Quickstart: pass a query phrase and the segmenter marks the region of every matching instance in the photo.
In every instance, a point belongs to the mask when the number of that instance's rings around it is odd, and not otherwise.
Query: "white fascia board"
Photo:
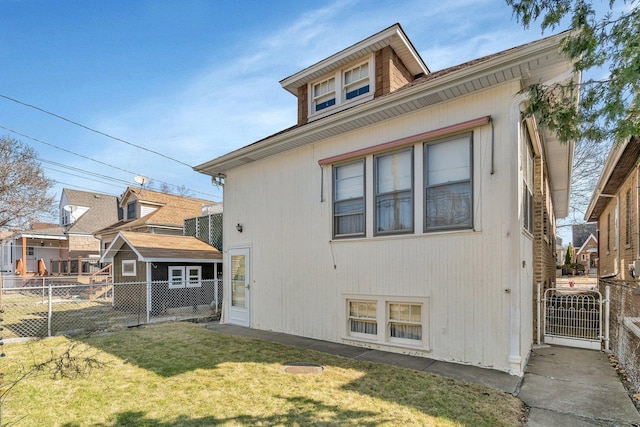
[[[220,259],[213,259],[209,258],[203,259],[196,259],[174,258],[159,258],[140,258],[139,261],[148,262],[155,262],[166,263],[170,262],[181,263],[220,263],[223,261]]]
[[[16,238],[14,239],[23,238],[41,239],[46,240],[68,240],[67,236],[54,236],[45,234],[29,233],[22,233],[14,237]]]
[[[138,261],[145,261],[141,255],[131,243],[119,232],[109,246],[102,257],[99,259],[113,259],[115,255],[123,245],[124,242],[130,247],[137,257]]]

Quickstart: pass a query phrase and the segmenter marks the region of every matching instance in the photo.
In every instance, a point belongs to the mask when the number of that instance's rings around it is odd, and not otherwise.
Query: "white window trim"
[[[185,287],[185,270],[184,266],[168,266],[168,285],[169,289],[177,289]],[[171,273],[178,270],[181,274],[180,281],[174,280],[173,274]]]
[[[400,234],[411,234],[414,232],[415,216],[415,199],[414,188],[415,184],[414,167],[414,147],[410,146],[396,151],[373,155],[374,172],[373,181],[373,209],[374,231],[374,235],[377,236]],[[411,210],[410,227],[406,229],[399,228],[390,230],[383,231],[379,230],[378,213],[378,200],[388,195],[399,195],[397,194],[410,193],[411,205]],[[408,189],[393,190],[388,192],[378,192],[378,187],[380,175],[378,160],[382,158],[409,151],[410,161],[409,159],[410,171],[410,185]]]
[[[122,276],[128,276],[128,277],[132,276],[136,276],[137,272],[137,265],[136,260],[122,260],[122,266],[121,264],[122,272]],[[132,272],[127,272],[126,270],[126,266],[132,266]]]
[[[381,326],[379,323],[377,318],[378,316],[379,305],[375,299],[347,299],[347,332],[349,336],[369,341],[376,341],[379,333],[379,329]],[[376,319],[371,318],[361,317],[352,316],[350,312],[350,302],[376,303]],[[351,331],[350,325],[352,319],[359,321],[366,322],[375,323],[377,328],[378,334],[370,334],[359,332],[355,332]]]
[[[185,281],[186,287],[196,288],[197,287],[202,287],[202,266],[185,266]],[[198,271],[195,276],[190,276],[190,270]]]
[[[345,340],[391,347],[409,348],[419,350],[430,351],[430,297],[408,297],[377,295],[349,294],[343,294],[345,311],[344,334],[343,339]],[[417,340],[394,338],[390,336],[389,303],[410,304],[422,304],[421,314],[422,340]],[[350,322],[349,301],[356,301],[377,302],[376,314],[377,330],[377,335],[356,333],[350,332]]]
[[[475,185],[476,181],[475,170],[475,134],[472,129],[471,131],[458,134],[452,136],[434,140],[423,143],[423,160],[422,209],[423,233],[428,234],[445,232],[474,231],[477,220],[474,207],[476,202]],[[429,228],[427,224],[427,212],[429,208],[427,197],[427,191],[431,188],[436,188],[442,186],[448,186],[469,181],[469,184],[471,193],[470,197],[471,201],[470,213],[470,222],[468,225],[454,226],[441,226]],[[468,139],[470,169],[469,170],[469,177],[466,179],[433,185],[429,183],[427,176],[430,170],[427,165],[429,153],[429,148],[439,144],[446,144],[455,141],[461,140],[463,137]]]
[[[390,305],[393,304],[416,305],[420,305],[424,308],[424,304],[413,302],[389,300],[385,302],[385,331],[387,335],[386,339],[391,343],[403,344],[406,345],[413,346],[417,343],[422,343],[423,338],[424,338],[425,322],[423,311],[421,310],[421,322],[410,321],[392,320],[390,316]],[[422,339],[417,340],[406,338],[391,337],[391,329],[390,327],[392,323],[395,323],[411,325],[417,325],[421,326],[422,332]]]
[[[168,266],[168,285],[169,289],[195,288],[202,287],[202,266]],[[179,281],[175,280],[171,273],[174,271],[181,271],[181,278]],[[190,270],[196,270],[197,274],[193,276],[188,275]]]
[[[362,158],[351,162],[333,165],[332,170],[332,235],[334,239],[361,237],[365,237],[367,229],[367,176],[366,159]],[[338,234],[335,223],[336,219],[336,205],[340,203],[347,202],[351,200],[358,200],[362,198],[364,214],[364,222],[362,232]],[[357,163],[362,164],[362,197],[346,199],[336,200],[336,172],[338,167],[351,165]]]
[[[342,67],[311,82],[307,85],[308,101],[308,120],[315,120],[326,116],[353,105],[373,99],[375,91],[375,55],[371,54],[365,58]],[[366,63],[368,64],[368,71],[369,91],[363,94],[349,100],[346,99],[346,90],[344,82],[344,72],[351,70]],[[332,78],[335,78],[335,104],[316,112],[314,104],[314,85]]]

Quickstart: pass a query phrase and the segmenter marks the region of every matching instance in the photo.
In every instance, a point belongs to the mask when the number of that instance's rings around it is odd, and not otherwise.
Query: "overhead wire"
[[[93,162],[112,168],[119,170],[128,174],[136,175],[140,175],[140,174],[93,158],[80,154],[70,150],[45,141],[39,139],[0,124],[0,128],[12,133],[28,139],[51,147],[68,153]],[[187,188],[190,191],[194,193],[216,198],[220,199],[220,196]],[[181,186],[152,178],[153,180],[177,189]],[[121,181],[127,185],[129,185],[128,181],[123,180]]]
[[[171,157],[164,154],[130,142],[123,139],[98,130],[65,117],[42,108],[16,99],[2,94],[0,94],[0,97],[18,104],[34,109],[43,113],[57,118],[82,128],[87,130],[114,140],[137,148],[162,157],[188,167],[192,169],[192,166],[177,159]]]

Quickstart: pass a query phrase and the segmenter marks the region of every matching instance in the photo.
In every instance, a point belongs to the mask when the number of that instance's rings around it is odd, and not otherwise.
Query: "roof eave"
[[[296,96],[298,87],[306,84],[319,77],[337,69],[347,63],[364,57],[385,46],[391,46],[413,76],[430,73],[428,68],[404,32],[400,24],[394,24],[386,29],[304,69],[280,81],[284,89]]]
[[[634,136],[623,141],[613,145],[608,155],[599,178],[596,185],[585,214],[585,220],[591,222],[597,221],[606,202],[602,200],[612,197],[611,189],[607,190],[606,188],[615,173],[620,173],[626,175],[630,171],[625,171],[619,168],[619,164],[623,157],[633,156],[637,157],[640,152],[640,140]]]
[[[290,149],[290,141],[296,139],[313,141],[314,134],[321,134],[329,130],[335,134],[340,133],[343,126],[345,132],[355,129],[351,125],[357,121],[376,116],[389,116],[390,112],[397,109],[400,104],[404,115],[409,109],[416,110],[427,107],[416,107],[417,99],[437,100],[428,106],[448,101],[453,98],[441,99],[444,92],[459,88],[473,86],[474,89],[456,96],[463,96],[473,92],[486,89],[486,87],[477,88],[473,85],[464,85],[472,81],[490,81],[494,75],[503,74],[505,69],[512,69],[530,61],[538,61],[557,53],[562,35],[557,35],[510,50],[505,53],[469,67],[459,69],[433,79],[372,100],[316,121],[288,130],[243,147],[194,167],[195,171],[212,176],[218,176],[235,167]],[[531,76],[519,75],[507,80],[524,79]],[[543,76],[535,76],[547,81]],[[301,142],[298,146],[311,142]]]

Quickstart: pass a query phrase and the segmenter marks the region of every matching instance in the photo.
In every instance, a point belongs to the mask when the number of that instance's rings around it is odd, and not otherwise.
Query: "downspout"
[[[520,189],[521,179],[517,179],[516,190],[510,192],[509,207],[510,214],[506,223],[506,230],[503,231],[506,239],[505,249],[509,259],[508,263],[515,262],[512,266],[507,268],[507,282],[504,287],[504,293],[508,301],[509,312],[508,319],[509,326],[508,343],[508,360],[510,367],[510,373],[519,376],[523,374],[524,362],[521,345],[522,333],[522,319],[521,272],[520,268],[522,255],[519,214],[521,204],[519,197],[522,192]],[[521,110],[523,102],[528,98],[528,94],[520,94],[515,97],[511,105],[509,126],[510,130],[510,140],[515,141],[515,156],[510,153],[510,159],[516,161],[510,161],[510,176],[519,176],[519,168],[521,128]],[[513,148],[514,144],[507,144]]]
[[[636,189],[636,207],[635,211],[636,219],[636,242],[636,260],[640,260],[640,164],[636,164],[636,180],[637,184]],[[636,278],[640,272],[636,272]]]
[[[616,247],[616,252],[615,273],[620,276],[622,275],[621,264],[621,249],[620,242],[621,244],[620,233],[620,225],[621,227],[620,220],[620,197],[618,193],[614,196],[616,200],[615,219]]]

